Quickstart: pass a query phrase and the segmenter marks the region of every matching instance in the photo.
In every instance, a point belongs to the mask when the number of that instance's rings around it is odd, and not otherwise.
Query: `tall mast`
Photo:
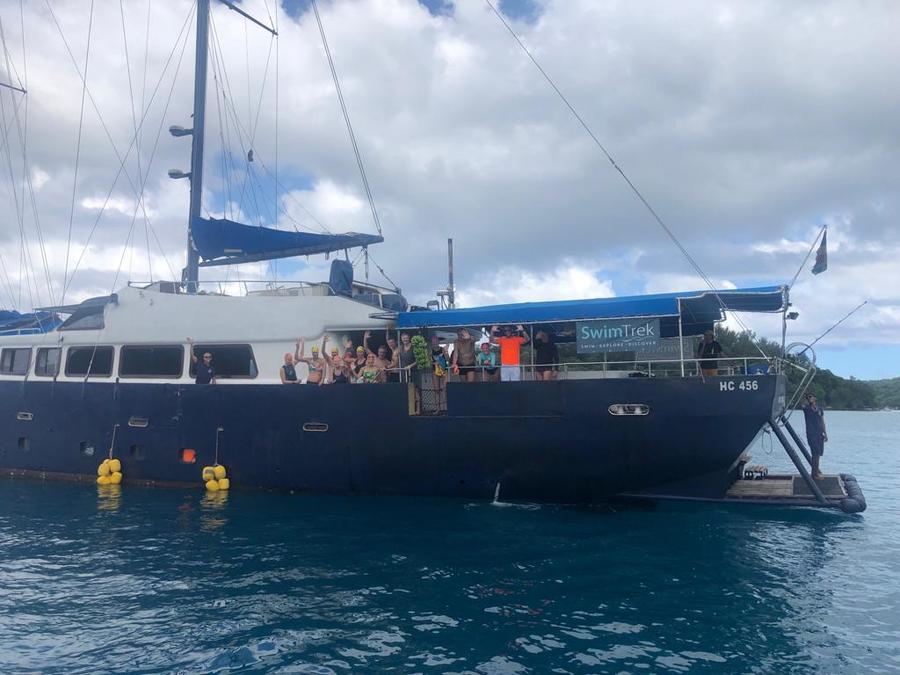
[[[197,0],[197,12],[193,123],[190,181],[190,207],[189,212],[186,265],[183,280],[187,285],[188,292],[196,292],[199,273],[199,255],[193,243],[192,230],[194,219],[201,217],[201,203],[203,179],[203,161],[208,49],[209,0]]]

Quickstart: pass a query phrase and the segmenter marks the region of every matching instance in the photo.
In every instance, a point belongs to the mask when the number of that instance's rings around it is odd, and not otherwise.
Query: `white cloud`
[[[537,273],[517,268],[508,267],[476,277],[474,284],[459,288],[457,293],[458,305],[463,306],[477,306],[490,304],[611,297],[615,295],[610,281],[601,281],[598,277],[600,270],[581,267],[575,264],[569,263],[547,273]]]

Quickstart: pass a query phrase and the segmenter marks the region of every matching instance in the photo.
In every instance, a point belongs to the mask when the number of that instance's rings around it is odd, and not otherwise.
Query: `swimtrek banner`
[[[582,321],[576,323],[577,353],[617,352],[628,351],[642,352],[657,349],[659,345],[660,327],[659,319],[642,320],[630,319],[615,319],[609,320]]]

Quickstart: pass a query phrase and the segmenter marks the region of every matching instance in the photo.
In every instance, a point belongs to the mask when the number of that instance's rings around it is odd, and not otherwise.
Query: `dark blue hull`
[[[783,400],[783,378],[735,376],[709,379],[609,379],[489,384],[449,384],[446,416],[410,416],[407,384],[327,386],[323,387],[264,385],[192,386],[152,384],[0,382],[0,467],[6,471],[64,476],[93,476],[115,437],[115,455],[122,460],[125,480],[200,484],[201,466],[213,463],[219,426],[219,461],[227,466],[233,486],[326,492],[425,495],[491,498],[499,482],[502,499],[557,502],[589,502],[678,480],[726,472],[772,414],[777,400]],[[607,407],[619,403],[649,405],[646,416],[612,416]],[[196,449],[196,464],[182,463],[183,448]]]

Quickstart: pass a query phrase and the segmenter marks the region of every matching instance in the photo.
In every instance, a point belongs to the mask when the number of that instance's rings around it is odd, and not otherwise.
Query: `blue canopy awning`
[[[535,324],[611,318],[659,317],[679,317],[679,307],[686,335],[695,334],[723,319],[725,310],[753,312],[781,312],[786,305],[787,289],[783,286],[713,291],[702,291],[563,301],[520,303],[460,309],[406,312],[398,314],[397,327],[410,329],[434,327],[488,326],[503,324]]]
[[[211,266],[244,263],[281,258],[326,253],[382,242],[384,237],[360,233],[322,234],[281,231],[259,226],[252,226],[225,219],[194,218],[191,233],[194,245],[202,259],[201,266]]]

